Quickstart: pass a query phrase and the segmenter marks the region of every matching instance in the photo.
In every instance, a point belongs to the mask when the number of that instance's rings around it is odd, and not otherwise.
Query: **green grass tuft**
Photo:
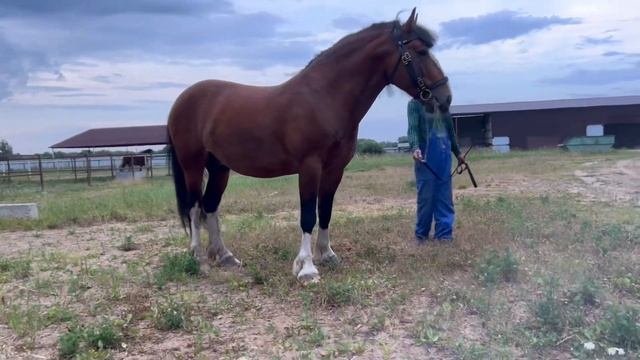
[[[344,282],[326,281],[323,285],[324,301],[327,305],[334,306],[339,306],[346,305],[351,303],[355,300],[356,296],[356,288],[352,283],[348,282]]]
[[[62,334],[58,339],[58,353],[61,358],[91,359],[100,358],[104,358],[109,355],[103,350],[112,349],[116,349],[120,347],[124,338],[123,330],[121,322],[116,320],[110,320],[105,318],[100,323],[91,325],[87,327],[82,327],[77,324],[73,324],[66,333]]]
[[[190,305],[183,300],[179,301],[174,298],[169,297],[157,302],[152,308],[152,320],[155,328],[160,330],[167,331],[187,329],[190,319],[191,309]]]
[[[164,254],[161,257],[162,265],[156,272],[154,276],[155,282],[158,287],[162,287],[170,282],[186,280],[184,279],[191,277],[196,277],[200,274],[200,270],[198,260],[191,254],[187,252],[180,252],[182,253]]]
[[[85,340],[87,345],[91,348],[99,350],[106,349],[113,349],[119,347],[123,338],[121,330],[116,322],[105,319],[103,321],[96,325],[88,327],[85,331]]]
[[[512,282],[516,280],[517,278],[519,263],[517,259],[508,248],[503,255],[501,255],[495,251],[491,251],[488,255],[487,254],[477,267],[477,277],[482,281],[484,285],[494,285],[501,281]]]
[[[536,323],[543,332],[554,333],[552,334],[561,335],[564,329],[565,323],[565,315],[562,304],[558,298],[557,294],[558,286],[557,279],[553,278],[549,278],[545,280],[542,297],[536,300],[533,304],[533,311]]]
[[[573,296],[573,300],[579,305],[593,306],[597,305],[598,299],[599,294],[601,290],[600,288],[593,278],[587,277],[581,281],[579,285],[571,291],[571,295]]]
[[[137,250],[139,249],[139,245],[134,242],[132,235],[128,235],[123,238],[123,239],[121,243],[117,248],[122,251],[127,252]]]
[[[616,346],[626,349],[636,350],[640,348],[640,311],[636,308],[629,306],[613,306],[608,309],[605,317],[599,325],[607,340]]]
[[[84,340],[85,335],[81,328],[77,327],[73,327],[65,333],[59,337],[58,342],[58,353],[61,358],[72,358],[77,355]]]
[[[11,280],[16,280],[28,278],[31,274],[32,269],[31,268],[32,263],[31,259],[26,258],[22,258],[12,259],[8,258],[0,257],[0,283],[7,282]]]

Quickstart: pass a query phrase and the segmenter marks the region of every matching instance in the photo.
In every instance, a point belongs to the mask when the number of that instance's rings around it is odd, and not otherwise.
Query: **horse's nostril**
[[[448,107],[451,103],[452,101],[452,97],[450,94],[447,98],[446,103]]]

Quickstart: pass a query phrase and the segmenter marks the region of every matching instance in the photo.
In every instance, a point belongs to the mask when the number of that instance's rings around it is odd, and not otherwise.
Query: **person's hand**
[[[457,156],[458,164],[461,165],[466,163],[465,158],[466,157],[462,154],[461,154]]]
[[[412,155],[412,156],[414,160],[423,161],[423,159],[422,154],[420,149],[415,149]]]

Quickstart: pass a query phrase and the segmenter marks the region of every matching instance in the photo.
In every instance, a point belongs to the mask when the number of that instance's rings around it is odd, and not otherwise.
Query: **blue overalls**
[[[427,241],[433,218],[435,222],[435,231],[434,238],[438,240],[452,240],[452,228],[455,217],[452,194],[451,174],[451,143],[446,130],[443,126],[433,126],[433,124],[427,124],[430,128],[430,135],[427,144],[421,144],[420,148],[427,163],[440,179],[438,179],[428,167],[420,161],[415,161],[415,171],[417,191],[417,217],[415,235],[419,241]]]

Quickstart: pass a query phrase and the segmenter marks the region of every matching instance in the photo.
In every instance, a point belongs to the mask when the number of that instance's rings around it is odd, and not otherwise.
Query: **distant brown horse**
[[[197,83],[185,90],[177,99],[171,110],[168,123],[178,207],[183,225],[190,224],[192,252],[203,261],[199,232],[201,216],[206,222],[210,241],[207,250],[208,258],[224,265],[235,265],[240,263],[226,247],[221,238],[218,217],[218,206],[227,184],[230,170],[249,176],[263,178],[298,174],[301,210],[300,221],[302,236],[300,251],[293,264],[293,273],[302,283],[319,280],[319,273],[313,262],[338,261],[330,246],[328,230],[334,197],[346,166],[354,155],[359,123],[384,87],[392,83],[412,96],[447,108],[451,102],[451,92],[445,75],[430,51],[435,41],[431,32],[416,23],[416,14],[414,9],[404,25],[397,21],[377,24],[345,37],[311,61],[308,66],[291,79],[277,86],[257,87],[217,80],[208,80]],[[320,230],[312,260],[311,234],[316,222],[316,208],[318,212]],[[205,191],[202,195],[203,172],[206,167],[209,176]]]
[[[126,155],[128,156],[123,156],[122,161],[122,163],[120,167],[121,169],[128,168],[137,167],[142,168],[146,166],[146,156],[144,155]]]

